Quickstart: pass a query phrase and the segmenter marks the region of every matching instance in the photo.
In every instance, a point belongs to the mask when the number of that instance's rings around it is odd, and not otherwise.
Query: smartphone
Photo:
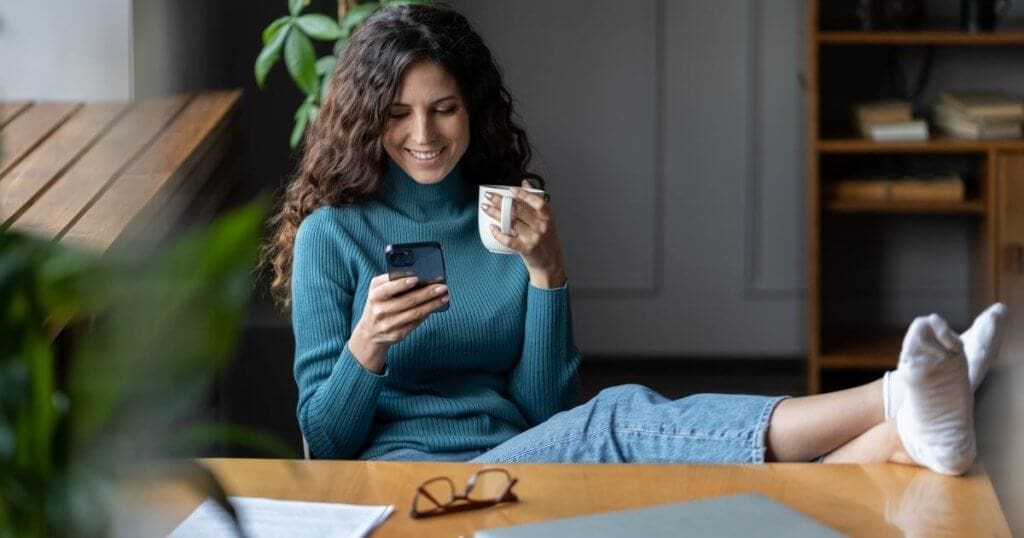
[[[422,242],[418,243],[390,244],[385,247],[385,257],[389,279],[394,280],[414,276],[418,277],[418,281],[414,289],[419,289],[426,286],[440,284],[447,284],[444,259],[440,243],[436,242]],[[437,312],[449,310],[450,300],[438,309]]]

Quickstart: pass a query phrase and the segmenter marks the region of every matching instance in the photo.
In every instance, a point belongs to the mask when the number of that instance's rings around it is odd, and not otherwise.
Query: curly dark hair
[[[373,196],[384,180],[386,161],[382,138],[390,117],[388,113],[406,67],[423,60],[436,62],[457,80],[470,121],[470,144],[460,163],[465,178],[472,183],[517,184],[525,177],[540,188],[544,180],[526,170],[532,155],[525,131],[514,121],[512,98],[486,45],[464,16],[452,10],[436,6],[410,5],[384,8],[376,12],[355,32],[336,66],[326,99],[304,138],[304,152],[297,171],[286,186],[280,210],[269,220],[271,234],[261,253],[261,266],[270,266],[274,275],[269,289],[276,304],[284,311],[291,307],[290,285],[295,236],[302,220],[320,206],[358,203]]]

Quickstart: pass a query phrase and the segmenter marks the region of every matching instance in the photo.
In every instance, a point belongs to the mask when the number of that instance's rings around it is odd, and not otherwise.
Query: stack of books
[[[826,183],[826,196],[833,200],[862,202],[871,201],[910,202],[957,202],[965,200],[965,188],[964,181],[960,175],[954,172],[940,174],[921,174],[901,176],[863,177],[836,180]]]
[[[946,92],[941,95],[939,103],[934,106],[934,121],[936,126],[953,137],[980,140],[1005,139],[1022,138],[1022,123],[1024,123],[1024,101],[1002,92]]]
[[[915,141],[928,139],[929,133],[927,123],[923,120],[915,120],[912,115],[912,108],[910,102],[895,100],[882,100],[855,105],[853,112],[855,124],[864,137],[876,141]]]

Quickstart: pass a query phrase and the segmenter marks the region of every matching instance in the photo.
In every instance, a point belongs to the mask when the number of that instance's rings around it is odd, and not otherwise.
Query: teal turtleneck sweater
[[[481,245],[477,230],[476,186],[462,179],[459,166],[439,184],[421,185],[390,161],[386,179],[375,198],[358,204],[320,207],[302,221],[295,240],[292,282],[292,320],[296,346],[294,371],[299,393],[297,412],[300,427],[316,458],[373,458],[402,447],[437,452],[490,449],[576,403],[579,355],[573,343],[568,288],[540,289],[531,286],[520,256],[492,254]],[[451,300],[449,311],[433,313],[405,339],[390,348],[382,376],[362,368],[346,344],[362,314],[371,278],[386,271],[383,250],[389,243],[440,241],[444,252]]]

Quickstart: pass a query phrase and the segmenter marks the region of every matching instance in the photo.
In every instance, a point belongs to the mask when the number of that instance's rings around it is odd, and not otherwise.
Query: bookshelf
[[[949,22],[939,21],[920,30],[896,31],[862,31],[836,23],[835,14],[853,3],[839,0],[809,0],[805,80],[807,137],[808,345],[807,374],[809,394],[821,392],[823,374],[836,371],[880,371],[895,367],[905,327],[884,319],[855,326],[842,321],[845,296],[856,295],[850,303],[876,305],[890,301],[891,289],[871,279],[884,279],[884,271],[870,264],[885,265],[886,261],[863,256],[865,272],[838,264],[846,245],[876,241],[891,229],[907,230],[924,223],[959,232],[966,240],[963,259],[951,260],[968,268],[964,300],[973,315],[986,304],[1007,296],[1011,279],[1024,282],[1024,247],[1020,239],[1024,232],[1007,232],[1008,227],[1018,231],[1024,216],[1006,196],[1024,191],[1024,140],[970,140],[934,135],[928,140],[911,142],[877,142],[856,136],[849,120],[849,107],[858,100],[865,101],[885,96],[871,94],[872,83],[878,83],[878,62],[891,50],[959,47],[977,51],[1022,47],[1024,53],[1024,29],[1018,24],[1014,29],[983,33],[968,33],[951,28]],[[839,179],[847,169],[872,174],[874,167],[885,168],[884,173],[905,169],[907,173],[953,169],[963,176],[967,188],[963,201],[902,201],[836,200],[825,196],[827,182]],[[839,290],[846,278],[856,281],[855,290]],[[1020,54],[1020,61],[1007,68],[1024,69],[1024,54]],[[1004,88],[1024,97],[1024,88]],[[866,251],[882,257],[892,253]]]

